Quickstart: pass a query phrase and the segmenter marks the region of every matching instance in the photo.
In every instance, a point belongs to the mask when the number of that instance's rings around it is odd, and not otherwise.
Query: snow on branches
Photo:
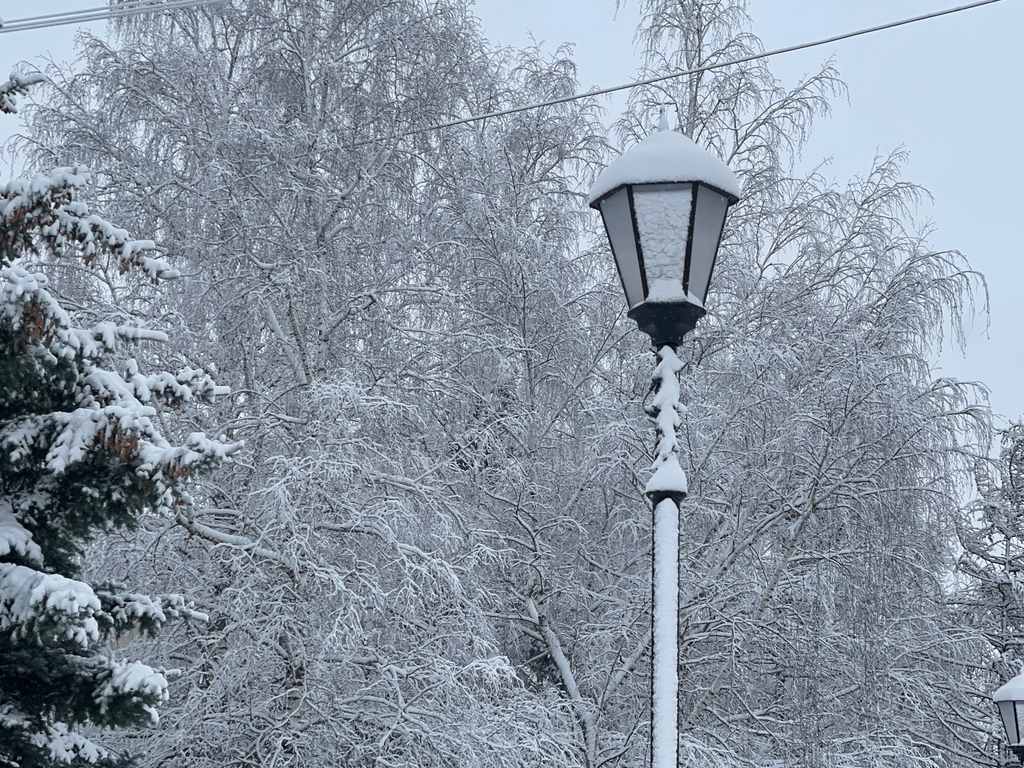
[[[26,94],[31,86],[44,81],[48,79],[41,73],[22,74],[17,72],[12,72],[6,81],[0,83],[0,113],[11,114],[17,114],[17,97]]]
[[[199,370],[186,368],[176,374],[164,372],[142,376],[134,359],[128,361],[125,375],[104,368],[105,358],[115,350],[119,342],[162,337],[143,328],[102,323],[90,329],[75,328],[59,303],[46,289],[47,277],[15,266],[0,268],[0,314],[15,346],[29,353],[32,374],[44,379],[50,371],[75,369],[76,379],[70,390],[73,406],[46,414],[30,412],[7,420],[0,427],[0,445],[7,454],[6,462],[12,467],[35,460],[41,450],[46,468],[56,474],[65,473],[71,465],[86,460],[97,446],[135,464],[135,474],[151,479],[158,494],[157,508],[167,512],[175,503],[174,481],[189,474],[194,466],[224,458],[230,447],[195,433],[183,445],[172,446],[153,425],[159,402],[179,403],[212,400],[217,395],[226,394],[226,388],[216,386],[209,376]]]
[[[82,166],[55,168],[47,174],[38,174],[31,180],[20,179],[9,182],[0,193],[0,216],[4,224],[0,232],[0,265],[6,266],[23,253],[38,253],[44,245],[59,255],[69,246],[78,245],[86,266],[93,266],[102,253],[116,262],[117,272],[124,274],[134,267],[140,267],[152,280],[176,278],[179,274],[161,257],[152,255],[156,245],[150,240],[132,240],[126,231],[91,213],[87,205],[74,199],[75,192],[90,182],[90,173]]]

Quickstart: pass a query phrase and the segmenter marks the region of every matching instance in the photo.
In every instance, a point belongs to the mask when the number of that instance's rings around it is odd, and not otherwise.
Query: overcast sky
[[[911,154],[905,177],[928,188],[935,202],[920,214],[935,223],[934,247],[960,249],[988,279],[992,307],[990,328],[973,331],[966,356],[951,352],[942,356],[937,373],[987,384],[995,413],[1011,419],[1024,415],[1024,391],[1020,385],[1024,299],[1018,295],[1024,268],[1019,257],[1017,180],[1024,178],[1024,152],[1019,141],[1024,48],[1018,39],[1024,27],[1024,3],[1007,0],[980,9],[774,59],[769,66],[788,85],[832,57],[849,89],[849,103],[838,102],[831,117],[819,122],[802,162],[808,167],[830,159],[826,172],[840,181],[868,172],[873,158],[903,145]],[[564,42],[574,43],[583,86],[607,86],[632,80],[636,66],[632,42],[637,10],[636,0],[625,0],[616,18],[614,0],[477,0],[477,11],[492,39],[512,45],[526,45],[529,32],[549,50]],[[958,0],[751,0],[754,29],[768,50],[958,5]],[[47,52],[59,60],[71,60],[73,27],[0,35],[0,69]],[[10,18],[99,6],[99,0],[40,0],[34,3],[5,3],[0,14]],[[0,123],[0,138],[8,136],[15,127],[10,120]]]

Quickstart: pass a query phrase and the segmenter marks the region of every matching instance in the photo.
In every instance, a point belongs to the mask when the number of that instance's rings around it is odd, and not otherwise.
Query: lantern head
[[[739,188],[735,177],[726,164],[680,133],[669,131],[663,117],[661,128],[605,168],[590,190],[590,205],[601,212],[631,316],[658,347],[665,344],[676,346],[706,312],[704,306],[729,206],[739,201]]]

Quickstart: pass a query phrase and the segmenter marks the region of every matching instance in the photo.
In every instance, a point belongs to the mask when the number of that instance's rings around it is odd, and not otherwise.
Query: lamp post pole
[[[678,625],[680,504],[686,495],[686,478],[679,461],[679,446],[677,432],[684,410],[679,398],[678,373],[682,366],[672,345],[666,344],[657,349],[658,363],[652,379],[653,398],[647,410],[655,425],[656,443],[653,473],[644,491],[652,503],[652,594],[651,765],[657,768],[675,766],[678,762]]]
[[[590,191],[590,205],[601,212],[632,319],[651,338],[658,360],[652,383],[653,398],[646,411],[655,424],[656,443],[653,472],[644,490],[652,505],[652,589],[651,768],[675,768],[678,764],[678,618],[680,505],[687,494],[687,480],[679,461],[678,429],[685,410],[680,401],[679,375],[682,365],[675,350],[705,313],[704,305],[724,227],[727,208],[739,200],[739,187],[729,167],[685,136],[669,130],[663,110],[659,129],[603,170]]]

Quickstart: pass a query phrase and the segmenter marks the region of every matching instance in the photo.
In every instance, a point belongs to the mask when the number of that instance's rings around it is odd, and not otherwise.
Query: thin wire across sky
[[[994,4],[1004,0],[977,0],[970,3],[811,41],[693,69],[677,71],[655,77],[604,88],[594,89],[573,95],[471,116],[407,131],[391,138],[398,139],[484,120],[557,105],[705,72],[825,45],[971,10]],[[122,3],[78,11],[23,18],[0,23],[0,34],[20,31],[134,16],[139,14],[197,7],[222,3],[227,0],[164,0],[158,3],[151,0],[128,0]]]
[[[701,73],[793,52],[821,46],[853,38],[913,24],[994,4],[1004,0],[977,0],[975,2],[841,34],[817,40],[784,47],[724,62],[717,63],[693,69],[677,71],[655,77],[604,88],[594,89],[573,95],[473,116],[408,131],[402,134],[398,138],[444,129],[478,121],[561,104],[661,82],[689,75]]]
[[[127,2],[88,9],[43,15],[5,21],[0,20],[0,34],[106,20],[134,16],[147,13],[196,7],[225,2],[225,0],[165,0],[161,3],[150,0],[128,0]]]

